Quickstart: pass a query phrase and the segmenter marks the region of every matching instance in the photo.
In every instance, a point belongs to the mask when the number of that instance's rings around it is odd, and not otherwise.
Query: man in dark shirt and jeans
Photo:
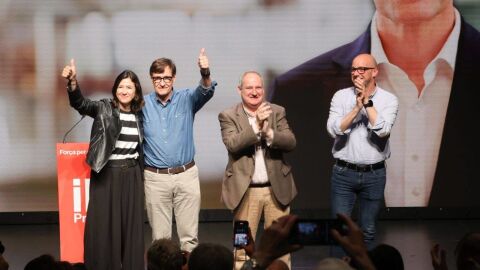
[[[150,68],[150,74],[155,91],[145,96],[145,106],[143,110],[143,124],[145,136],[144,146],[145,158],[145,191],[146,207],[149,221],[152,228],[152,239],[171,238],[172,222],[172,210],[175,214],[177,231],[182,250],[190,251],[198,245],[198,219],[201,200],[198,170],[194,162],[194,156],[193,123],[195,114],[213,95],[216,83],[210,79],[208,59],[203,48],[197,60],[202,78],[198,86],[194,89],[173,90],[173,85],[175,81],[176,67],[172,60],[165,58],[155,59]]]

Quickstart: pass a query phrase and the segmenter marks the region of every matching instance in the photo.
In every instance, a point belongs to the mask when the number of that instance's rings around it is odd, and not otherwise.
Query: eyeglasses
[[[163,80],[164,83],[168,84],[172,82],[173,78],[172,76],[166,76],[164,77],[151,77],[153,82],[155,83],[159,83]]]
[[[365,72],[366,71],[371,69],[375,69],[375,67],[352,67],[351,70],[352,75],[356,70],[358,73],[359,74],[364,74]]]

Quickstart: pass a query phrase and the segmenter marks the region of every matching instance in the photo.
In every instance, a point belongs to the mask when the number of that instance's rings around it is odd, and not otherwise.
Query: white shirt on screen
[[[443,130],[453,78],[457,48],[460,32],[460,13],[455,9],[455,25],[446,42],[440,52],[427,66],[424,72],[425,85],[419,97],[417,87],[400,68],[389,62],[381,43],[376,26],[377,14],[373,17],[371,25],[371,54],[377,59],[379,74],[376,79],[378,85],[394,93],[399,99],[400,108],[397,121],[391,133],[390,144],[392,154],[388,164],[386,189],[385,193],[386,205],[390,207],[414,207],[427,206],[429,200],[436,168]],[[416,44],[405,44],[405,46],[416,46]]]

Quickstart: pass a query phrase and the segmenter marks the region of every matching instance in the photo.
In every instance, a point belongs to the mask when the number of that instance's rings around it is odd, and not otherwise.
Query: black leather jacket
[[[121,129],[121,125],[118,108],[114,107],[111,99],[104,99],[97,101],[92,101],[83,97],[79,87],[74,90],[68,89],[70,105],[82,115],[87,115],[93,118],[94,120],[91,131],[89,149],[87,155],[87,163],[91,168],[94,171],[98,173],[105,165],[108,161],[115,147],[115,144],[120,134]],[[140,140],[137,149],[139,153],[139,163],[143,170],[143,149],[142,145],[143,139],[143,129],[142,127],[139,113],[136,114]]]

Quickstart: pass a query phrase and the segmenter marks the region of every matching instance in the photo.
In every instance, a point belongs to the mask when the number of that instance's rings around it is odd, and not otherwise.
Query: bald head
[[[377,67],[377,63],[375,59],[372,55],[368,54],[359,54],[354,58],[352,62],[352,66],[356,67],[361,66],[368,67],[372,67],[376,68]]]

